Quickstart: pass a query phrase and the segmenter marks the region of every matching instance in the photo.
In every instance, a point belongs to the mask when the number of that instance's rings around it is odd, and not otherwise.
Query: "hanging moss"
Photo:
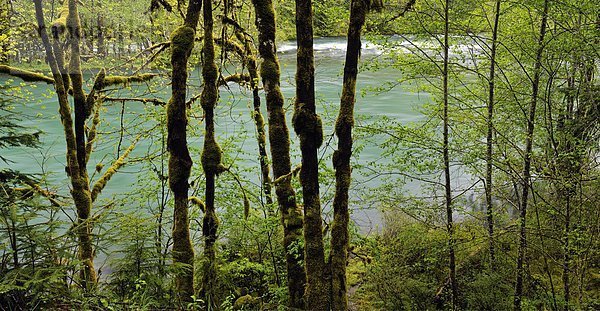
[[[200,198],[193,196],[189,198],[189,201],[200,208],[202,212],[205,212],[205,204]]]

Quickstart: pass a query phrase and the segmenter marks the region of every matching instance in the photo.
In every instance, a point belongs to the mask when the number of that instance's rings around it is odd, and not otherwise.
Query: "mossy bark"
[[[284,107],[284,99],[280,89],[280,68],[277,56],[275,43],[276,35],[276,28],[273,4],[271,0],[252,0],[256,15],[256,26],[259,32],[258,44],[260,56],[262,60],[260,67],[260,73],[266,96],[268,123],[268,131],[274,177],[275,181],[282,176],[290,176],[291,168],[289,131],[286,124]],[[284,231],[283,244],[286,250],[287,285],[290,299],[288,304],[291,309],[304,309],[304,303],[303,299],[306,276],[302,263],[304,254],[293,252],[301,245],[303,220],[302,212],[297,205],[295,192],[291,185],[291,177],[286,177],[275,184],[275,191],[280,212]]]
[[[327,266],[325,262],[322,221],[319,189],[318,156],[317,152],[323,141],[321,118],[316,114],[314,79],[313,23],[312,0],[296,0],[296,32],[298,45],[296,81],[296,100],[294,108],[293,125],[295,131],[299,137],[302,160],[302,168],[300,174],[300,179],[303,191],[304,215],[305,264],[307,282],[305,292],[306,306],[308,310],[327,310],[329,306],[330,285],[328,279]]]
[[[54,79],[50,77],[44,75],[40,73],[24,70],[6,65],[0,65],[0,73],[5,74],[12,76],[17,77],[27,82],[44,82],[50,84],[54,84]]]
[[[332,229],[330,270],[331,268],[331,306],[332,310],[348,310],[348,306],[346,282],[346,269],[349,241],[349,235],[348,226],[349,222],[348,195],[351,178],[351,171],[350,160],[352,153],[352,128],[354,124],[354,112],[356,84],[361,45],[361,32],[369,8],[370,0],[353,0],[351,4],[350,21],[348,32],[346,57],[344,71],[342,93],[339,112],[335,127],[335,132],[338,139],[338,147],[333,156],[333,162],[336,178],[336,189],[333,202],[334,214]]]
[[[542,59],[546,32],[549,7],[550,0],[545,0],[544,3],[539,35],[538,39],[533,72],[531,100],[529,107],[529,113],[527,123],[527,131],[526,135],[521,189],[521,193],[519,221],[519,245],[517,259],[515,290],[514,301],[514,311],[520,311],[522,307],[524,265],[525,261],[527,244],[526,227],[526,221],[529,193],[529,188],[531,185],[531,169],[532,153],[535,124],[535,118],[542,71]]]
[[[215,292],[217,285],[216,256],[216,245],[218,226],[218,219],[216,214],[215,201],[216,176],[225,170],[221,162],[222,158],[222,151],[217,142],[215,136],[214,111],[218,98],[217,80],[218,76],[218,68],[215,62],[215,53],[213,33],[213,12],[212,0],[203,0],[203,13],[204,33],[202,53],[203,57],[202,74],[204,87],[201,96],[201,105],[204,111],[205,135],[201,161],[206,180],[205,195],[205,210],[203,222],[203,236],[205,243],[204,253],[205,263],[201,296],[209,309],[217,308]]]
[[[193,278],[194,274],[194,252],[190,237],[188,213],[188,192],[189,186],[188,179],[191,171],[192,163],[187,144],[187,115],[186,108],[187,68],[188,60],[194,44],[195,32],[198,22],[201,6],[201,0],[190,0],[186,17],[184,24],[173,31],[171,35],[171,62],[173,70],[172,79],[172,95],[167,107],[167,147],[170,154],[168,166],[169,185],[174,195],[174,203],[173,246],[172,251],[174,264],[182,267],[175,276],[176,290],[177,288],[176,298],[179,303],[191,301],[194,294]]]
[[[257,133],[257,139],[259,155],[259,161],[261,170],[262,184],[262,188],[267,206],[273,203],[269,161],[266,146],[266,135],[264,118],[261,111],[261,101],[259,93],[259,80],[257,63],[252,51],[251,44],[251,40],[240,30],[236,32],[237,39],[243,42],[246,66],[247,66],[250,79],[250,86],[252,90],[253,98],[253,117]]]
[[[92,202],[87,167],[85,127],[86,117],[86,96],[83,89],[83,78],[80,61],[80,51],[81,25],[77,8],[77,0],[68,0],[68,6],[67,27],[70,46],[70,55],[68,69],[74,100],[74,126],[76,146],[76,156],[78,164],[78,175],[71,171],[71,179],[74,179],[72,193],[77,208],[78,222],[78,233],[80,242],[79,249],[80,260],[85,264],[81,272],[81,277],[88,288],[97,281],[93,264],[94,256],[94,251],[91,237],[92,225],[90,221]],[[78,183],[78,187],[74,186]]]
[[[66,154],[67,160],[67,171],[70,178],[72,188],[71,192],[77,212],[78,219],[76,227],[79,243],[78,257],[82,263],[80,274],[82,287],[87,290],[95,286],[97,279],[93,263],[94,253],[91,236],[92,227],[89,219],[92,205],[91,194],[89,187],[89,181],[85,167],[85,139],[83,143],[83,157],[77,154],[80,147],[77,137],[77,128],[74,128],[70,105],[68,100],[69,78],[65,77],[64,56],[62,51],[57,44],[51,44],[45,29],[42,5],[41,0],[35,0],[35,5],[38,28],[46,53],[47,58],[55,81],[55,88],[59,102],[59,112],[64,131],[67,148]],[[69,0],[68,4],[69,14],[74,16],[69,21],[75,27],[70,30],[72,36],[77,36],[78,15],[75,0]],[[73,87],[78,86],[78,90],[73,89],[74,95],[81,96],[83,90],[76,81]],[[79,58],[78,47],[71,46],[72,58]],[[72,62],[70,68],[75,70],[74,74],[81,73],[76,64]],[[76,127],[80,124],[76,121]],[[85,94],[83,102],[85,105]]]

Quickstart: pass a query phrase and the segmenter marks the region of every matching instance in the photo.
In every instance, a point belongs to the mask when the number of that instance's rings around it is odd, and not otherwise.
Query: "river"
[[[31,129],[38,129],[44,132],[41,138],[42,143],[39,149],[16,148],[2,149],[2,156],[15,161],[9,164],[0,162],[0,167],[7,167],[29,173],[46,173],[46,186],[63,195],[68,196],[68,181],[65,171],[65,145],[63,132],[57,112],[58,106],[53,87],[40,83],[32,87],[28,86],[23,89],[30,92],[26,99],[15,102],[15,109],[27,115],[19,124]],[[376,92],[372,89],[397,81],[400,73],[397,69],[384,68],[376,71],[360,71],[358,75],[356,110],[358,125],[362,120],[380,116],[384,116],[406,123],[420,120],[424,117],[418,111],[419,106],[431,99],[428,94],[414,93],[398,85],[386,92]],[[220,141],[236,140],[236,144],[241,144],[243,152],[236,157],[239,165],[255,168],[254,173],[244,173],[249,178],[259,178],[257,155],[253,124],[250,118],[251,93],[231,84],[221,88],[221,99],[217,108],[217,132]],[[92,173],[97,162],[108,166],[113,161],[119,144],[121,154],[135,133],[134,126],[139,130],[147,131],[156,126],[156,122],[145,118],[149,113],[160,114],[163,110],[159,107],[146,106],[137,102],[114,102],[105,104],[104,120],[102,124],[102,138],[88,168]],[[315,44],[316,90],[319,114],[323,115],[325,136],[333,135],[333,125],[340,99],[345,48],[345,38],[317,38]],[[295,57],[295,45],[289,41],[278,45],[282,71],[282,90],[286,99],[287,119],[291,120],[294,93]],[[147,174],[136,164],[124,166],[109,183],[101,195],[103,199],[131,192],[135,183]],[[375,206],[353,205],[353,219],[363,231],[369,231],[381,224],[381,217]],[[382,151],[376,146],[367,145],[356,154],[359,162],[365,164],[375,160],[386,161],[381,156]],[[157,134],[151,139],[143,139],[132,154],[133,158],[144,155],[147,150],[160,139],[160,129],[155,129]],[[382,53],[377,46],[367,43],[362,52],[361,65],[370,62]],[[189,145],[198,148],[191,153],[196,165],[200,163],[199,149],[202,145],[201,129],[189,138]],[[168,100],[170,89],[166,78],[163,82],[153,86],[155,92],[152,96]],[[133,85],[131,89],[111,96],[144,96],[146,85]],[[189,93],[200,93],[199,67],[191,73]],[[292,165],[300,164],[299,149],[296,137],[292,129]],[[199,103],[196,103],[189,127],[202,128]],[[322,160],[331,168],[331,155],[335,144],[321,149]],[[362,182],[360,174],[355,174],[354,181],[362,187],[374,187],[378,185],[378,179]],[[334,188],[325,184],[322,189],[324,196],[331,195]],[[120,142],[121,122],[121,111],[124,107],[123,126],[124,139]],[[324,201],[324,209],[327,213],[331,208],[331,201]],[[0,82],[5,81],[7,77],[1,77]],[[224,152],[229,152],[225,144]],[[86,76],[93,77],[90,71]]]

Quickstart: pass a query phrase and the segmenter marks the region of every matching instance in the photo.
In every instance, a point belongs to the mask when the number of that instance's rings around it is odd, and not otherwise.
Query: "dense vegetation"
[[[177,0],[98,0],[82,1],[2,0],[0,7],[0,275],[0,309],[165,310],[600,310],[600,57],[600,4],[594,0],[459,1],[407,0]],[[315,73],[322,65],[313,47],[317,37],[343,37],[345,62],[338,70],[338,103],[322,101],[323,84],[315,84]],[[356,108],[370,105],[364,94],[381,95],[399,88],[425,98],[416,109],[420,117],[410,122],[383,115],[357,115]],[[365,74],[384,71],[393,79],[358,91]],[[52,120],[61,131],[53,131],[31,107],[46,107],[57,112]],[[377,211],[378,227],[364,227],[355,222],[364,211]],[[52,158],[45,150],[59,144],[61,170],[47,171]],[[295,77],[285,77],[281,57],[295,57]],[[294,43],[293,55],[278,53],[276,47]],[[248,104],[245,113],[235,114],[232,107],[241,100]],[[378,54],[360,57],[367,42]],[[376,157],[360,158],[364,149],[376,150]],[[390,98],[390,105],[407,106],[402,98]],[[286,87],[296,92],[292,99],[284,97]],[[46,86],[52,92],[35,92]],[[25,152],[34,157],[14,157]]]

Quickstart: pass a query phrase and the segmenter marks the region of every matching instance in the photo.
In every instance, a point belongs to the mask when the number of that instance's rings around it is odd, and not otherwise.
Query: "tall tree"
[[[78,239],[78,256],[81,263],[80,271],[81,287],[87,290],[94,288],[97,281],[96,272],[94,268],[94,249],[92,239],[91,207],[93,203],[117,170],[124,165],[124,161],[134,147],[135,143],[127,149],[95,183],[92,188],[86,167],[95,142],[99,120],[99,107],[103,100],[97,93],[107,87],[151,80],[156,75],[146,74],[131,76],[106,76],[104,69],[100,70],[96,76],[93,86],[86,96],[83,89],[83,79],[80,62],[80,49],[81,27],[77,7],[78,3],[74,0],[65,1],[58,17],[52,24],[52,42],[49,37],[46,29],[41,1],[37,0],[34,3],[38,31],[46,53],[46,57],[52,73],[52,78],[6,66],[0,66],[0,72],[11,74],[27,81],[41,81],[54,84],[59,104],[59,112],[66,142],[67,173],[71,183],[71,194],[77,213],[75,228]],[[69,65],[65,66],[65,58],[63,36],[68,29],[67,38],[69,50]],[[68,95],[72,93],[75,112],[72,116]],[[93,115],[92,125],[87,127],[86,122]]]
[[[307,310],[327,310],[329,303],[329,288],[324,251],[323,233],[319,187],[318,156],[317,152],[323,141],[323,135],[322,122],[316,111],[314,80],[313,21],[312,0],[296,0],[296,27],[297,49],[296,100],[294,107],[293,123],[294,129],[300,140],[300,146],[302,158],[302,165],[300,176],[304,209],[305,266],[307,281],[305,293],[306,304]]]
[[[193,279],[194,271],[194,252],[189,233],[188,204],[189,177],[192,165],[192,160],[190,156],[187,144],[187,128],[186,95],[188,73],[187,69],[189,57],[193,48],[196,30],[199,19],[202,4],[202,0],[190,0],[187,9],[185,20],[183,25],[175,29],[171,35],[171,57],[172,71],[171,98],[167,106],[167,148],[170,153],[168,169],[169,173],[169,185],[174,195],[173,230],[173,261],[175,265],[185,264],[176,276],[177,300],[182,301],[190,301],[194,293]]]
[[[492,39],[490,51],[490,66],[488,80],[488,89],[487,116],[486,155],[486,166],[485,189],[486,207],[489,241],[490,266],[492,271],[495,269],[494,223],[493,196],[492,197],[493,181],[492,176],[493,174],[493,145],[494,123],[495,80],[497,43],[501,4],[501,0],[496,0],[495,5],[495,11],[492,32]]]
[[[274,7],[272,0],[253,0],[256,16],[256,25],[259,35],[258,39],[259,53],[262,60],[260,67],[260,72],[266,96],[266,102],[268,114],[268,130],[272,162],[276,195],[284,231],[283,245],[286,251],[287,284],[290,299],[289,307],[293,309],[304,309],[304,299],[303,299],[306,276],[303,266],[303,254],[293,252],[301,246],[303,220],[301,211],[297,205],[295,192],[291,185],[290,135],[286,122],[283,97],[280,87],[280,67],[276,51],[276,28]]]
[[[354,110],[356,85],[361,46],[361,33],[368,11],[372,9],[379,9],[376,3],[371,0],[351,0],[349,29],[347,35],[347,46],[340,107],[335,127],[335,132],[338,139],[338,147],[333,156],[333,164],[336,174],[336,187],[333,204],[334,216],[332,227],[331,252],[330,268],[331,274],[331,310],[348,310],[346,270],[349,242],[349,235],[348,226],[349,222],[348,195],[351,178],[351,170],[350,160],[352,153],[353,140],[352,135],[352,129],[354,125]]]
[[[450,0],[445,0],[444,7],[443,65],[442,73],[443,77],[443,84],[442,88],[443,96],[443,151],[444,179],[446,216],[448,239],[449,265],[450,272],[449,279],[451,287],[452,303],[453,310],[458,309],[458,286],[456,278],[455,242],[454,237],[453,208],[453,202],[451,186],[450,164],[449,153],[449,118],[448,114],[449,106],[449,90],[448,86],[449,74],[449,9]]]
[[[517,270],[515,286],[514,303],[514,310],[520,311],[522,306],[523,284],[525,254],[527,245],[526,228],[526,219],[529,196],[529,192],[531,185],[531,170],[532,152],[534,135],[536,108],[539,94],[542,64],[542,57],[544,52],[548,13],[550,0],[544,0],[540,29],[537,44],[533,71],[531,99],[529,106],[529,113],[527,123],[527,131],[526,135],[523,167],[521,188],[522,192],[520,201],[519,228],[519,245],[517,257]]]
[[[81,161],[86,156],[77,153],[85,149],[85,143],[81,147],[81,120],[76,119],[82,117],[81,103],[85,104],[85,99],[80,98],[83,92],[80,81],[81,72],[78,66],[79,50],[78,46],[80,30],[79,20],[76,1],[70,0],[63,7],[62,14],[53,26],[53,34],[54,44],[51,44],[46,31],[44,20],[42,4],[40,0],[35,1],[38,30],[45,48],[48,61],[53,74],[55,87],[59,102],[59,111],[67,145],[67,171],[70,178],[72,188],[71,192],[77,212],[77,219],[76,230],[79,241],[79,258],[82,263],[80,274],[83,289],[91,289],[97,281],[93,262],[94,254],[91,237],[91,225],[89,220],[92,203],[89,180],[85,166]],[[67,91],[70,87],[69,78],[64,66],[64,55],[59,42],[59,36],[67,27],[69,31],[72,51],[71,58],[76,59],[71,61],[71,70],[77,70],[72,73],[76,80],[73,85],[79,87],[73,93],[77,98],[75,102],[76,117],[74,129],[70,106]]]
[[[223,172],[225,168],[222,163],[222,151],[216,140],[215,135],[214,110],[219,96],[217,84],[218,68],[215,62],[215,53],[213,33],[213,9],[212,0],[203,0],[203,18],[204,32],[202,54],[203,58],[202,73],[204,87],[201,96],[201,103],[204,113],[205,131],[204,142],[201,160],[206,179],[204,216],[202,230],[205,243],[204,251],[205,261],[202,289],[202,295],[209,310],[216,306],[215,295],[217,277],[216,256],[216,244],[218,225],[219,225],[215,207],[215,183],[217,175]]]

